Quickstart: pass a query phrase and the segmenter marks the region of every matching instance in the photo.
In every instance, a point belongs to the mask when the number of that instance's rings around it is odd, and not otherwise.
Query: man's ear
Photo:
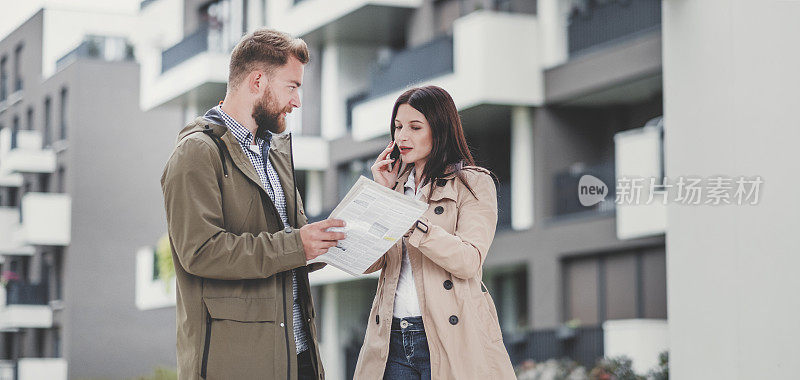
[[[259,71],[252,71],[247,78],[248,89],[251,94],[257,94],[261,92],[265,89],[268,84],[268,77],[265,72]]]

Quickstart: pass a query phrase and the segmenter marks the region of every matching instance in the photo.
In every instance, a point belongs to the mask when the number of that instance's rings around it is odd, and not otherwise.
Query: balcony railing
[[[10,281],[6,286],[6,305],[48,305],[47,287],[46,284],[31,284],[20,281]]]
[[[56,162],[55,152],[51,149],[42,149],[42,132],[30,130],[15,130],[7,128],[0,131],[0,174],[4,175],[16,173],[51,173],[55,170]]]
[[[377,66],[373,73],[368,98],[376,97],[399,89],[409,85],[452,72],[454,67],[453,50],[453,37],[445,35],[435,39],[423,45],[400,51],[394,54],[385,62]]]
[[[197,55],[207,51],[222,52],[227,53],[234,47],[235,43],[230,38],[229,32],[224,25],[219,25],[211,26],[205,25],[185,38],[175,45],[167,49],[162,52],[162,65],[161,72],[163,73]]]
[[[56,66],[58,71],[59,70],[76,60],[82,58],[101,59],[107,61],[132,61],[135,59],[133,45],[128,42],[127,39],[121,37],[99,36],[87,36],[85,40],[74,49],[57,60]]]
[[[661,0],[584,0],[576,2],[569,15],[568,30],[568,50],[570,55],[595,47],[601,46],[639,34],[660,29],[661,23]]]
[[[604,356],[604,334],[601,326],[595,327],[580,327],[570,331],[570,336],[564,336],[558,329],[544,330],[538,330],[516,335],[504,337],[504,341],[512,362],[515,366],[528,359],[532,359],[537,362],[541,362],[551,359],[569,358],[588,368],[594,367],[596,360]]]
[[[616,193],[613,161],[588,166],[575,164],[572,168],[555,174],[554,179],[556,208],[555,215],[558,216],[590,212],[604,212],[614,210],[615,206],[614,199]],[[580,202],[578,197],[579,187],[579,180],[584,175],[591,175],[599,179],[608,187],[607,197],[602,201],[592,206],[583,206]]]

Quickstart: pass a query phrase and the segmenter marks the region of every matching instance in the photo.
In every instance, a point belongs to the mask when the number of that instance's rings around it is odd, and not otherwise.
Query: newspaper
[[[428,205],[424,202],[412,198],[383,186],[365,177],[361,176],[337,207],[330,214],[329,219],[343,219],[346,223],[345,227],[330,228],[329,231],[346,232],[346,239],[339,241],[337,246],[330,249],[308,263],[325,262],[353,276],[360,275],[400,239],[427,209]]]

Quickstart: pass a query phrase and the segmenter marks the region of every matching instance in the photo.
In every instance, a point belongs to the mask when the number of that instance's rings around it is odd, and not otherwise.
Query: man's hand
[[[319,222],[308,224],[300,228],[300,235],[307,260],[309,261],[327,252],[328,249],[337,245],[339,240],[345,239],[346,235],[342,232],[328,232],[327,229],[333,227],[345,227],[345,221],[338,219],[329,219]]]

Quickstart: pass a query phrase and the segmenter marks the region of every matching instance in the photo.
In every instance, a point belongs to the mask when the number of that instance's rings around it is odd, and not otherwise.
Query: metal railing
[[[445,35],[434,39],[428,43],[412,48],[400,51],[394,54],[385,62],[377,66],[373,74],[369,93],[369,97],[379,96],[418,82],[445,74],[453,72],[453,37]]]
[[[532,359],[538,363],[550,359],[570,358],[587,368],[593,368],[598,359],[604,356],[604,337],[602,327],[580,327],[572,330],[572,335],[568,337],[562,337],[557,329],[537,330],[521,334],[507,335],[503,339],[512,362],[515,366],[528,359]]]
[[[205,26],[187,36],[181,41],[175,45],[167,49],[162,52],[162,65],[161,72],[163,73],[198,54],[209,50],[209,41],[210,29]]]
[[[6,305],[48,305],[47,285],[45,283],[35,284],[31,284],[20,281],[10,281],[6,286]]]
[[[453,59],[453,37],[446,35],[434,39],[426,44],[396,52],[383,62],[379,61],[373,69],[370,88],[366,91],[348,99],[347,106],[347,127],[351,128],[353,108],[358,104],[419,82],[442,75],[453,72],[454,68]]]
[[[614,198],[616,193],[615,182],[615,174],[613,161],[608,161],[603,163],[592,165],[574,165],[570,169],[559,172],[554,175],[553,180],[555,191],[555,200],[556,204],[555,215],[559,216],[571,214],[590,212],[603,212],[615,209]],[[579,187],[579,180],[584,175],[591,175],[601,180],[608,188],[607,196],[605,200],[592,206],[583,206],[580,202],[578,197]]]
[[[568,18],[568,50],[570,55],[590,49],[599,47],[640,34],[660,29],[661,23],[661,0],[579,0],[574,2]]]
[[[57,60],[56,65],[57,70],[61,69],[79,58],[83,58],[100,59],[108,61],[134,61],[134,47],[124,37],[98,36],[87,36],[82,43],[74,49]]]

